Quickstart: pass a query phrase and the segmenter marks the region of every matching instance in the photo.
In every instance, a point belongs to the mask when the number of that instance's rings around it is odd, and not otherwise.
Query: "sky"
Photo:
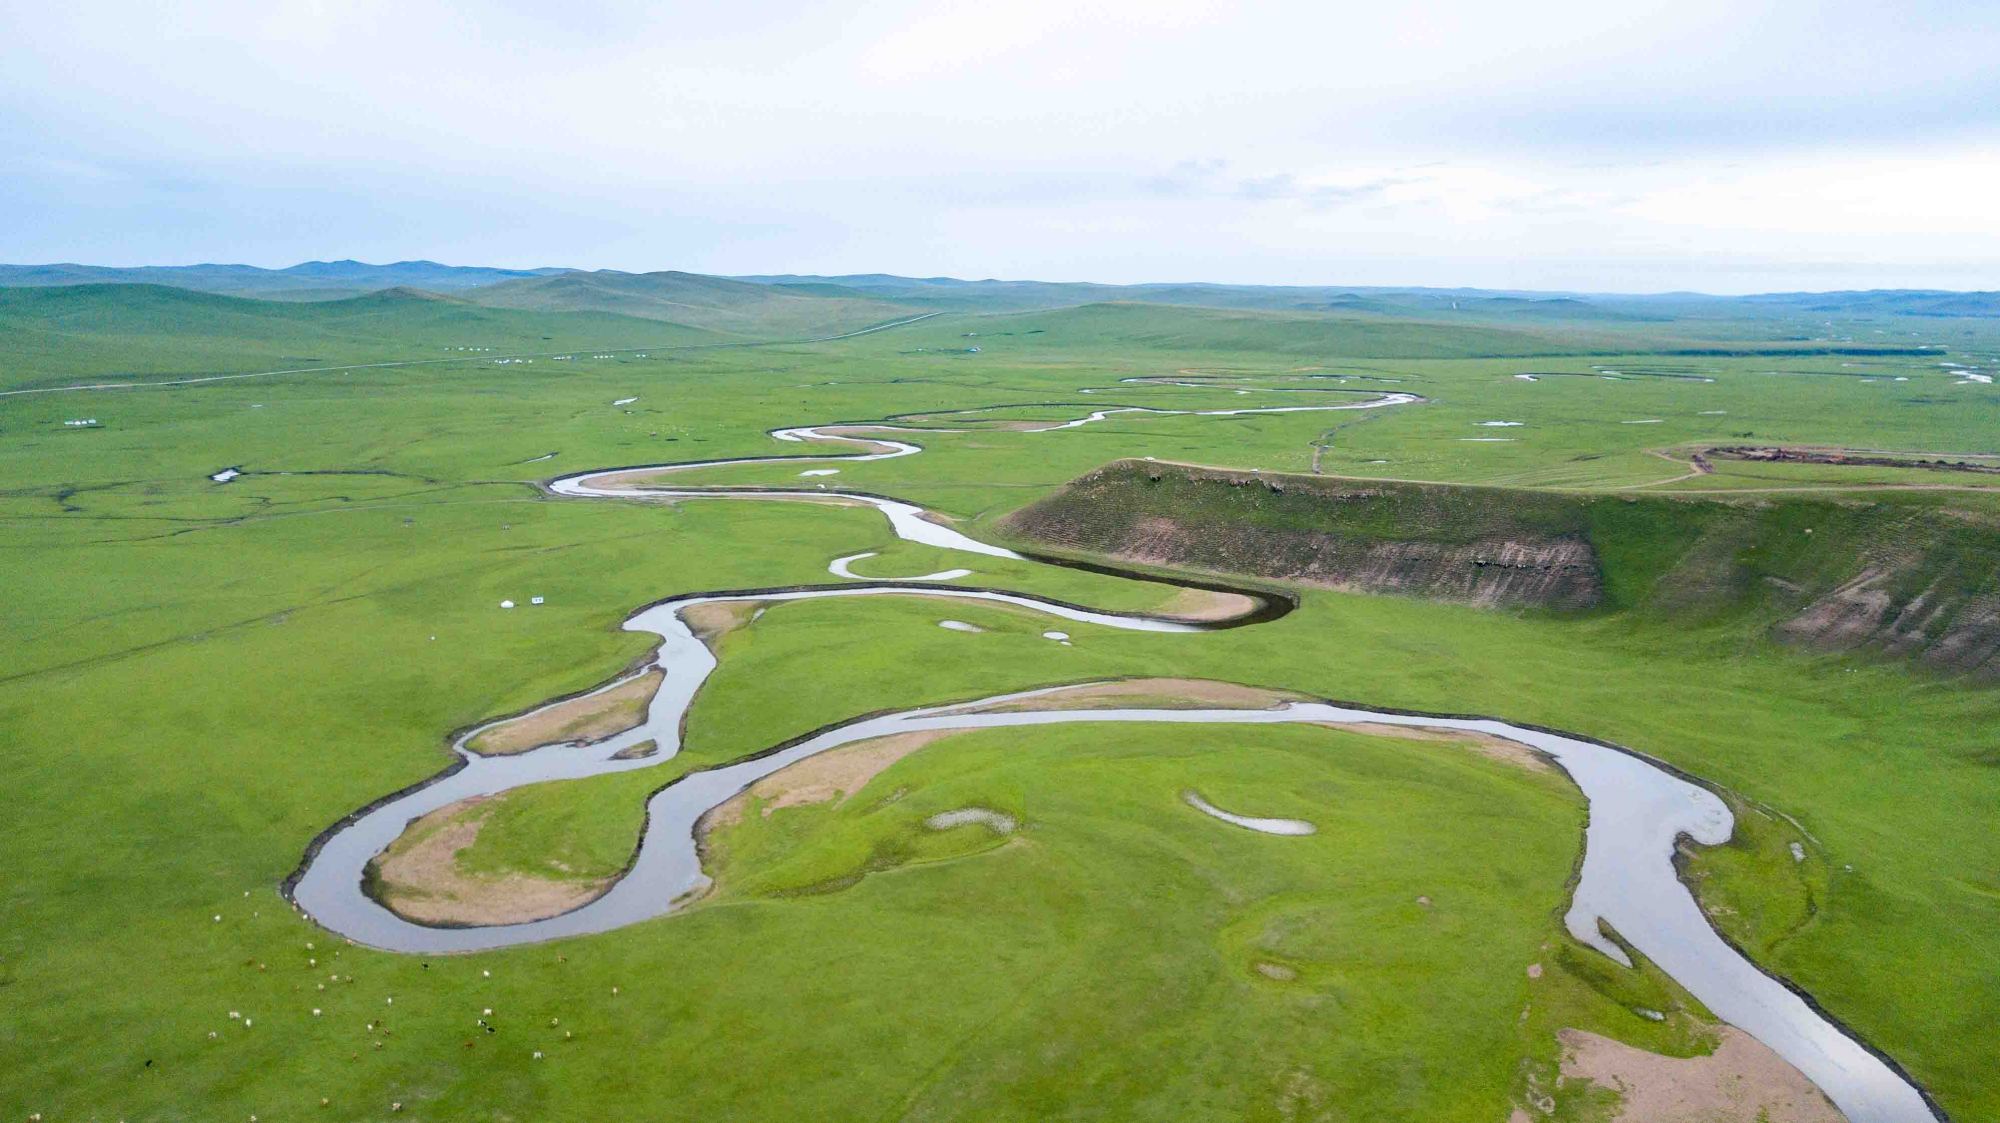
[[[196,5],[137,0],[0,1],[0,261],[133,265],[229,261],[271,266],[334,258],[746,274],[867,272],[1061,280],[1468,286],[1580,291],[1759,291],[1895,287],[2000,288],[2000,3],[1939,0],[1626,0],[1209,3],[1204,0],[890,0],[701,4],[631,0],[206,0]]]

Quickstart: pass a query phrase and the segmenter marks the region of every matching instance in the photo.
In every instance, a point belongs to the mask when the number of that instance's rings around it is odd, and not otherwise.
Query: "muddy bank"
[[[710,811],[699,823],[701,833],[740,822],[750,807],[756,806],[764,817],[784,808],[842,801],[860,791],[870,780],[896,762],[948,734],[941,730],[896,734],[853,744],[802,760],[761,779]]]
[[[1571,1028],[1561,1031],[1563,1081],[1583,1080],[1618,1094],[1619,1100],[1612,1123],[1847,1123],[1847,1118],[1799,1070],[1742,1031],[1724,1026],[1717,1049],[1708,1056],[1676,1058],[1651,1053],[1604,1037]]]
[[[1258,600],[1246,594],[1206,589],[1184,588],[1158,610],[1161,615],[1192,621],[1213,622],[1249,616],[1259,608]]]
[[[635,727],[644,719],[646,708],[664,678],[659,670],[651,670],[619,681],[597,691],[544,706],[516,717],[487,725],[465,739],[465,748],[482,755],[508,755],[559,742],[591,743]]]
[[[525,923],[558,915],[581,907],[605,893],[614,878],[567,879],[519,874],[496,875],[474,873],[461,867],[458,855],[475,844],[497,806],[494,797],[475,797],[442,807],[414,821],[400,838],[370,864],[368,882],[372,895],[397,915],[420,924],[450,927]]]
[[[682,617],[696,636],[712,648],[725,636],[747,625],[763,611],[763,604],[755,601],[737,601],[733,602],[715,602],[691,606],[682,612]]]

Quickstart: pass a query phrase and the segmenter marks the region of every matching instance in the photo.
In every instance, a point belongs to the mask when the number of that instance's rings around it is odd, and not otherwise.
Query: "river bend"
[[[471,730],[453,746],[458,761],[437,778],[364,809],[323,835],[288,887],[294,903],[320,925],[359,943],[397,952],[425,954],[478,951],[601,932],[658,917],[695,898],[708,886],[694,837],[701,816],[759,779],[811,755],[863,740],[900,733],[1084,723],[1276,724],[1298,723],[1418,726],[1475,732],[1520,743],[1551,758],[1581,790],[1589,805],[1584,857],[1564,923],[1570,935],[1623,965],[1632,961],[1607,928],[1687,989],[1720,1018],[1752,1035],[1802,1071],[1855,1123],[1918,1123],[1942,1118],[1907,1078],[1780,981],[1757,967],[1715,931],[1675,869],[1675,847],[1683,836],[1705,846],[1729,841],[1733,816],[1717,794],[1644,756],[1588,739],[1481,717],[1413,714],[1334,702],[1293,702],[1270,709],[1032,709],[1033,698],[1052,688],[861,718],[827,728],[767,753],[687,775],[651,796],[643,839],[629,871],[602,896],[570,912],[530,923],[460,928],[432,927],[400,918],[363,891],[366,866],[418,817],[456,801],[549,780],[572,779],[655,766],[678,753],[682,718],[717,661],[681,616],[699,604],[891,595],[1003,603],[1073,622],[1152,632],[1200,633],[1213,627],[1179,620],[1095,611],[1025,594],[933,584],[871,582],[802,589],[689,593],[648,606],[623,626],[660,637],[653,664],[666,673],[642,725],[591,745],[553,744],[512,756],[482,757],[465,748]],[[881,511],[902,539],[976,555],[1016,559],[1023,556],[964,535],[899,499],[815,489],[654,488],[632,476],[742,463],[863,461],[909,456],[923,451],[907,441],[851,435],[854,429],[902,429],[875,424],[773,430],[779,441],[845,444],[865,451],[603,470],[562,477],[548,485],[555,495],[584,499],[757,497],[865,503]],[[1334,406],[1198,411],[1113,408],[1039,430],[1052,433],[1127,412],[1212,415],[1385,407],[1420,400],[1408,394],[1385,394],[1363,402]],[[649,739],[660,747],[648,757],[620,760],[619,753]],[[1007,712],[968,712],[1004,700]]]

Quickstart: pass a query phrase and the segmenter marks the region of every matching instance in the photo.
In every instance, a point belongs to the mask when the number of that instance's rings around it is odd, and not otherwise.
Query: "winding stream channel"
[[[1866,1047],[1789,986],[1762,971],[1717,933],[1676,871],[1673,853],[1681,835],[1706,846],[1728,842],[1735,824],[1725,803],[1712,791],[1637,753],[1584,738],[1480,717],[1415,714],[1329,702],[1291,702],[1269,709],[1032,709],[1032,701],[1060,686],[861,718],[824,729],[760,755],[684,776],[651,797],[643,838],[630,870],[603,895],[573,911],[534,922],[478,927],[432,927],[399,917],[363,891],[364,870],[415,818],[460,800],[536,783],[653,767],[679,752],[683,717],[717,660],[681,615],[694,605],[888,595],[1005,603],[1071,622],[1150,632],[1199,633],[1242,621],[1207,623],[1096,611],[1021,593],[935,584],[945,573],[900,581],[858,580],[808,589],[707,591],[674,596],[637,611],[623,628],[659,636],[655,664],[665,676],[640,726],[592,745],[552,744],[513,756],[482,757],[465,748],[473,729],[453,745],[458,760],[440,776],[367,807],[322,834],[287,888],[296,905],[322,926],[361,944],[404,953],[471,952],[605,931],[668,914],[708,887],[695,840],[701,816],[761,778],[812,755],[864,740],[900,733],[1081,723],[1378,724],[1470,731],[1518,742],[1550,757],[1581,790],[1589,806],[1583,862],[1564,925],[1572,936],[1625,966],[1632,960],[1606,929],[1658,966],[1720,1017],[1768,1046],[1812,1080],[1855,1123],[1916,1123],[1944,1118],[1894,1064]],[[1023,560],[1020,554],[972,538],[929,518],[921,508],[892,498],[812,488],[652,488],[634,476],[734,464],[879,460],[918,454],[922,447],[900,440],[852,435],[854,431],[952,432],[861,423],[775,430],[771,436],[783,442],[837,443],[867,451],[706,461],[593,471],[552,480],[552,494],[580,499],[771,498],[867,504],[881,511],[902,539],[976,555]],[[1118,413],[1217,415],[1380,408],[1421,400],[1410,394],[1386,394],[1351,404],[1254,410],[1109,409],[1029,433],[1073,428]],[[658,752],[621,760],[621,753],[651,739]],[[850,555],[835,562],[834,575],[853,579]],[[1006,712],[976,712],[1005,701]]]

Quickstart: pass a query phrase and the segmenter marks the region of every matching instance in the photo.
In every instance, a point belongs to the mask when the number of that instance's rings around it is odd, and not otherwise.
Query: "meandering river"
[[[758,779],[814,754],[875,737],[919,731],[1022,727],[1063,723],[1334,724],[1365,723],[1464,730],[1514,741],[1549,756],[1576,784],[1590,804],[1583,863],[1564,923],[1572,936],[1623,965],[1632,961],[1607,928],[1686,988],[1718,1016],[1764,1043],[1812,1079],[1854,1123],[1917,1123],[1941,1118],[1909,1080],[1787,986],[1758,968],[1717,933],[1675,870],[1675,845],[1683,835],[1704,846],[1722,844],[1733,834],[1732,814],[1716,793],[1639,754],[1583,738],[1487,718],[1380,711],[1349,703],[1294,702],[1267,709],[1034,709],[1032,701],[1052,688],[857,719],[822,730],[759,756],[684,776],[651,797],[643,840],[630,870],[603,895],[572,912],[530,923],[464,928],[436,928],[402,919],[363,892],[363,870],[416,818],[454,802],[547,780],[572,779],[657,766],[679,752],[682,719],[717,660],[682,617],[686,609],[703,604],[889,595],[1004,603],[1074,622],[1122,629],[1195,634],[1215,627],[1181,620],[1101,612],[1018,593],[909,582],[864,582],[805,589],[698,592],[674,597],[636,612],[623,627],[660,637],[655,662],[665,677],[640,726],[593,745],[553,744],[513,756],[481,757],[465,748],[475,729],[454,745],[459,761],[438,778],[365,809],[323,835],[288,888],[293,900],[314,921],[361,944],[407,953],[469,952],[600,932],[662,916],[707,887],[694,836],[700,817]],[[896,426],[827,426],[774,430],[779,441],[841,443],[867,451],[603,470],[562,477],[548,485],[554,494],[581,499],[757,497],[866,503],[882,512],[903,539],[976,555],[1020,560],[1020,554],[976,540],[930,518],[917,506],[885,497],[811,489],[658,489],[635,475],[741,463],[858,461],[916,455],[920,445],[853,434]],[[1039,431],[1054,432],[1125,412],[1212,415],[1388,407],[1419,400],[1408,394],[1389,394],[1346,405],[1217,411],[1105,410]],[[641,759],[619,759],[620,753],[650,739],[659,750]],[[998,701],[1009,703],[1005,712],[972,712]]]

